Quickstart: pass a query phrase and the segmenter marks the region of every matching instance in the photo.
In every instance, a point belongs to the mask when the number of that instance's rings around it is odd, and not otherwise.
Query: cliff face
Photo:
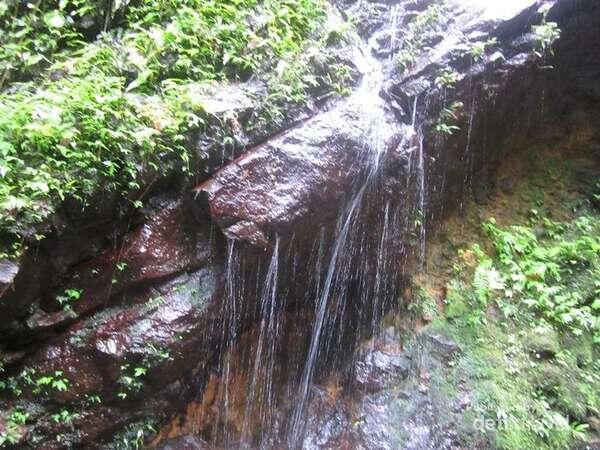
[[[385,336],[366,342],[378,331],[386,313],[402,304],[410,277],[422,265],[427,237],[471,195],[482,201],[504,185],[496,170],[510,151],[522,151],[537,140],[579,134],[582,145],[597,146],[600,91],[600,6],[593,0],[531,1],[497,15],[494,10],[462,3],[338,1],[336,6],[347,18],[355,18],[361,39],[333,48],[334,58],[361,72],[361,79],[346,99],[330,99],[317,89],[312,108],[288,108],[285,121],[250,130],[246,125],[257,109],[254,99],[263,95],[254,82],[218,87],[209,95],[215,120],[236,132],[234,146],[217,145],[213,135],[197,133],[187,143],[206,158],[193,186],[152,188],[147,208],[133,220],[117,219],[114,201],[99,201],[85,218],[65,204],[60,229],[17,261],[0,261],[0,343],[4,368],[0,428],[11,426],[16,448],[114,448],[151,442],[166,448],[229,448],[239,445],[260,448],[357,448],[360,434],[364,448],[389,448],[399,441],[384,430],[358,433],[340,405],[332,406],[314,383],[335,372],[338,379],[326,388],[376,392],[404,379],[409,364],[397,343]],[[455,351],[454,344],[429,335],[425,346],[434,366]],[[445,428],[416,441],[429,445],[453,440]],[[30,415],[24,423],[9,422],[10,411],[25,411]],[[378,404],[372,397],[364,402],[367,425]],[[540,30],[553,22],[560,30],[560,40]],[[597,181],[598,165],[592,165],[581,176]],[[397,413],[398,420],[415,418],[405,411]]]

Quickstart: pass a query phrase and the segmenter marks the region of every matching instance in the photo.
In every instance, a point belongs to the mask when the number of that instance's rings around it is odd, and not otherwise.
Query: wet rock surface
[[[387,334],[364,344],[354,377],[349,385],[354,387],[337,397],[326,394],[326,390],[317,386],[310,407],[304,448],[311,449],[345,448],[384,449],[460,449],[489,448],[484,441],[478,442],[475,429],[469,442],[458,436],[457,430],[469,426],[468,419],[462,416],[471,396],[466,385],[450,398],[438,384],[458,351],[456,344],[446,338],[427,332],[401,345],[401,339],[388,329]]]
[[[15,278],[19,271],[19,266],[13,262],[6,260],[0,260],[0,296],[13,284]]]
[[[360,110],[353,104],[346,108],[321,115],[251,151],[219,172],[207,182],[197,188],[198,195],[206,194],[213,219],[221,226],[225,235],[232,239],[247,241],[254,245],[265,247],[273,234],[290,235],[301,226],[315,228],[336,218],[344,200],[359,177],[365,177],[364,169],[369,163],[370,151],[364,147],[372,145],[364,140],[364,126]],[[386,135],[381,137],[384,152],[397,147],[402,137],[393,122],[381,112],[380,121],[387,121]]]
[[[28,411],[29,419],[17,428],[17,448],[115,448],[114,441],[157,433],[156,449],[218,448],[224,442],[259,441],[269,448],[288,448],[286,436],[313,331],[319,295],[328,278],[328,261],[336,255],[336,239],[348,225],[348,245],[342,246],[339,272],[333,273],[331,302],[325,306],[324,341],[308,405],[304,448],[431,449],[490,448],[478,436],[467,442],[456,434],[471,396],[466,385],[450,401],[436,384],[459,348],[444,336],[424,335],[406,344],[391,333],[367,340],[390,305],[400,298],[400,286],[427,228],[469,191],[484,203],[490,190],[511,188],[504,180],[495,181],[494,165],[515,141],[532,139],[541,128],[580,127],[598,117],[600,66],[600,5],[593,1],[527,1],[501,19],[453,3],[423,39],[424,48],[408,70],[399,71],[393,57],[402,49],[403,31],[429,6],[429,2],[337,2],[348,16],[361,17],[358,31],[375,45],[367,50],[381,62],[377,90],[354,94],[346,101],[328,103],[328,91],[316,86],[314,104],[291,112],[284,123],[252,127],[265,89],[258,82],[212,89],[204,102],[224,133],[190,137],[204,171],[196,175],[197,188],[180,196],[156,195],[165,185],[157,186],[145,211],[115,219],[114,198],[99,202],[86,220],[66,205],[59,235],[25,256],[18,264],[0,260],[0,348],[7,387],[0,394],[0,430],[6,427],[10,410]],[[532,55],[531,25],[541,20],[540,6],[550,6],[546,19],[556,21],[563,31],[553,54],[542,60]],[[455,101],[462,102],[449,125],[458,127],[453,134],[437,132],[441,112]],[[475,44],[495,37],[498,42],[476,61],[464,54]],[[444,66],[457,73],[453,86],[436,83]],[[338,59],[350,61],[353,51],[340,48]],[[589,167],[584,175],[593,182],[598,167]],[[246,408],[253,394],[257,407]],[[226,133],[234,143],[222,144]],[[68,419],[54,419],[65,410]]]

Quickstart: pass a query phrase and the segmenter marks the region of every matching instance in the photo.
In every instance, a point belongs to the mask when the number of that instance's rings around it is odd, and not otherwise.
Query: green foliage
[[[63,371],[55,371],[53,375],[46,375],[39,378],[35,381],[35,385],[33,391],[35,393],[41,392],[46,389],[53,389],[60,392],[68,391],[69,380],[63,376]]]
[[[172,359],[168,349],[161,348],[150,343],[146,345],[144,350],[146,354],[140,363],[133,365],[128,363],[121,366],[121,374],[118,380],[119,384],[122,388],[117,395],[121,400],[126,399],[129,394],[134,394],[140,392],[144,386],[143,378],[148,374],[149,370],[162,362]]]
[[[104,14],[104,2],[84,0],[43,0],[35,2],[23,2],[16,0],[0,1],[0,90],[11,80],[24,80],[32,77],[49,64],[57,53],[83,45],[84,35],[83,23],[97,22]]]
[[[118,393],[118,397],[123,400],[127,397],[129,392],[135,393],[140,391],[143,387],[142,377],[146,375],[147,371],[147,367],[132,367],[128,364],[121,365],[121,375],[118,380],[123,389]]]
[[[65,409],[61,409],[61,410],[51,415],[51,417],[54,422],[58,424],[58,423],[69,424],[78,417],[78,414],[70,412],[69,410]]]
[[[20,441],[22,434],[20,427],[26,423],[29,417],[29,413],[14,409],[4,418],[4,429],[0,433],[0,446],[7,444],[15,444]]]
[[[494,47],[498,45],[498,41],[495,37],[489,39],[485,41],[480,41],[472,43],[470,47],[466,53],[471,57],[472,61],[476,62],[482,60],[489,48]]]
[[[156,433],[156,422],[150,418],[146,420],[127,425],[127,427],[117,436],[115,438],[112,443],[115,449],[122,450],[139,449],[144,448],[144,444],[147,438],[148,438]]]
[[[66,289],[62,295],[57,296],[57,302],[66,310],[71,310],[71,305],[74,301],[78,300],[81,296],[82,292],[81,290],[73,289]]]
[[[460,253],[460,263],[455,266],[455,277],[448,285],[446,316],[449,322],[444,325],[462,345],[465,352],[456,363],[455,376],[463,380],[466,375],[473,385],[474,395],[470,413],[475,417],[487,419],[494,427],[482,430],[496,447],[514,450],[526,448],[555,449],[570,448],[575,441],[587,439],[589,414],[597,415],[599,411],[600,367],[596,353],[599,345],[600,291],[600,219],[597,215],[582,215],[569,222],[556,222],[540,216],[538,210],[530,210],[529,224],[499,227],[493,219],[483,224],[483,230],[491,242],[493,251],[488,254],[478,244]]]
[[[534,53],[538,58],[543,59],[549,54],[553,55],[553,45],[560,37],[561,31],[556,22],[547,22],[546,17],[548,12],[546,9],[543,13],[542,22],[538,25],[533,25],[532,30],[534,41]]]
[[[395,62],[401,73],[406,72],[412,68],[416,62],[418,57],[425,49],[426,39],[433,33],[438,31],[444,11],[444,2],[438,2],[430,4],[425,10],[414,17],[407,25],[403,32],[402,46],[394,57]]]
[[[132,9],[129,19],[136,25],[136,32],[124,39],[125,45],[133,49],[139,60],[139,74],[132,87],[156,83],[157,79],[174,78],[200,80],[244,77],[274,57],[282,57],[299,52],[302,44],[316,21],[324,15],[323,3],[313,0],[268,0],[261,3],[259,23],[254,25],[248,19],[257,9],[259,3],[255,0],[238,0],[233,2],[220,0],[206,1],[199,0],[173,1],[163,2],[146,2]]]
[[[116,192],[138,209],[142,204],[138,196],[152,179],[177,171],[184,178],[189,175],[190,155],[185,147],[186,132],[206,126],[202,102],[203,83],[213,80],[235,80],[259,74],[268,81],[271,102],[275,103],[274,113],[282,101],[303,102],[306,98],[306,90],[317,84],[329,85],[341,93],[351,77],[344,64],[331,65],[320,79],[312,75],[305,55],[306,41],[323,20],[325,13],[323,0],[157,0],[134,3],[122,12],[121,27],[101,34],[95,42],[85,43],[77,24],[89,19],[98,24],[106,17],[105,4],[81,0],[62,0],[58,2],[44,1],[23,8],[20,2],[8,2],[0,12],[4,27],[0,39],[2,45],[4,71],[20,79],[31,78],[45,66],[51,66],[35,83],[13,84],[10,90],[0,94],[0,240],[2,257],[12,257],[22,250],[21,241],[44,237],[34,226],[45,221],[65,198],[75,199],[85,206],[99,189]],[[9,24],[7,18],[16,13],[19,18]],[[331,35],[314,45],[325,46]]]
[[[42,394],[47,394],[51,391],[64,392],[68,390],[70,381],[64,375],[63,371],[56,371],[52,374],[47,374],[37,377],[36,369],[25,367],[19,374],[0,380],[0,390],[9,390],[14,397],[19,397],[27,390],[32,393],[37,395]]]
[[[438,315],[438,306],[436,302],[435,298],[428,294],[426,290],[420,287],[417,292],[415,300],[409,304],[408,311],[415,313],[417,317],[430,321]]]
[[[548,22],[540,25],[536,25],[532,27],[532,32],[534,33],[535,45],[534,54],[540,58],[542,58],[548,53],[552,54],[552,44],[560,38],[560,30],[555,22]]]
[[[43,220],[56,207],[53,203],[69,196],[84,201],[96,191],[100,179],[106,179],[105,189],[127,191],[139,188],[139,174],[158,170],[159,161],[164,160],[166,155],[176,152],[185,165],[186,156],[177,139],[178,124],[170,117],[164,119],[162,131],[157,130],[157,123],[153,124],[141,105],[137,108],[124,96],[121,80],[114,78],[91,77],[83,79],[66,79],[48,85],[46,89],[19,92],[0,96],[0,152],[3,176],[0,180],[0,227],[18,234],[29,224]]]
[[[460,130],[461,128],[451,123],[454,122],[458,119],[458,113],[464,108],[464,104],[459,101],[455,101],[448,106],[443,108],[438,119],[438,121],[435,127],[435,131],[441,134],[452,135],[456,131]]]
[[[453,88],[456,84],[458,80],[459,76],[458,72],[451,69],[443,69],[440,73],[435,80],[435,85],[439,88]]]
[[[508,299],[519,299],[535,313],[564,330],[580,335],[585,332],[593,333],[595,341],[600,342],[600,298],[597,281],[592,284],[589,280],[600,280],[600,222],[596,217],[582,216],[575,220],[573,224],[556,224],[546,218],[544,222],[549,230],[548,234],[556,238],[540,242],[531,227],[517,226],[506,229],[497,228],[493,220],[484,224],[484,230],[493,240],[499,261],[499,268],[503,273],[503,292]],[[566,229],[565,236],[557,235],[556,229]]]
[[[0,390],[7,390],[11,392],[16,398],[23,394],[24,389],[31,386],[35,386],[34,376],[36,372],[35,369],[29,368],[24,368],[18,375],[9,377],[8,378],[0,379]]]

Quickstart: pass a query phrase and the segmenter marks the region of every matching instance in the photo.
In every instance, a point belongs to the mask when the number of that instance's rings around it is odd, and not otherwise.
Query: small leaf
[[[44,16],[44,21],[48,27],[53,28],[62,28],[66,23],[66,19],[60,12],[55,10],[47,13]]]

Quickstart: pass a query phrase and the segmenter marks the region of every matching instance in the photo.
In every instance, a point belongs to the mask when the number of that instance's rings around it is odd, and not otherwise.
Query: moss
[[[539,326],[529,331],[525,341],[528,349],[535,358],[553,358],[560,350],[560,337],[557,331],[548,326]]]
[[[593,210],[573,174],[577,159],[567,159],[556,153],[541,154],[533,152],[531,160],[505,161],[505,169],[516,178],[512,193],[498,192],[484,205],[468,204],[461,219],[448,221],[440,241],[429,245],[430,254],[457,255],[449,258],[429,258],[443,261],[439,267],[429,267],[426,276],[420,275],[424,287],[435,280],[446,279],[443,314],[430,325],[429,329],[446,332],[460,345],[461,351],[444,378],[448,399],[455,394],[448,388],[458,383],[471,392],[472,400],[456,430],[467,442],[474,443],[482,434],[489,444],[484,448],[519,449],[562,449],[571,447],[580,441],[597,437],[600,384],[598,347],[600,240],[600,216]],[[480,224],[492,216],[498,220],[488,222],[481,233]]]

